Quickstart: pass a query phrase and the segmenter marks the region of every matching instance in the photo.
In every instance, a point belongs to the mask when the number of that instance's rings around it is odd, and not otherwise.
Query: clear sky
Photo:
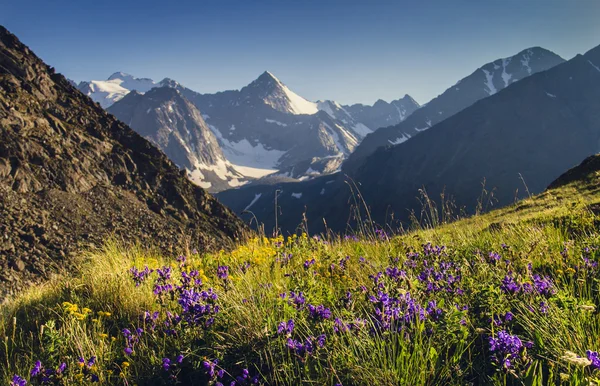
[[[408,1],[258,0],[161,0],[0,0],[0,22],[34,50],[42,59],[73,80],[105,79],[116,70],[159,80],[168,76],[191,88],[202,93],[241,88],[268,69],[294,91],[310,100],[333,99],[343,103],[373,103],[376,99],[393,100],[408,93],[421,103],[425,103],[483,64],[498,58],[512,55],[527,47],[540,46],[552,50],[566,59],[600,44],[600,0],[418,0]]]

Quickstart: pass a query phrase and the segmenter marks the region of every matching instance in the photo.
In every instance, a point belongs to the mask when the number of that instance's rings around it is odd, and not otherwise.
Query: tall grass
[[[599,199],[598,194],[569,189],[526,200],[513,207],[458,221],[446,221],[390,238],[372,230],[369,218],[361,224],[363,233],[345,238],[332,234],[311,238],[304,234],[275,238],[256,237],[229,252],[197,253],[182,248],[181,254],[166,257],[146,247],[124,247],[113,241],[83,256],[80,272],[37,286],[3,306],[0,311],[0,379],[9,384],[16,374],[35,384],[212,384],[216,383],[299,385],[340,385],[591,384],[597,381],[597,368],[586,359],[586,350],[600,350],[599,281],[600,239],[597,216],[587,208]],[[499,339],[503,331],[524,343],[515,356],[500,357],[490,344],[490,339]],[[186,289],[192,294],[217,293],[218,299],[198,298],[191,312],[184,309]],[[44,377],[30,373],[38,359],[44,368],[56,371],[63,362],[67,369]],[[155,271],[137,286],[129,269],[147,267]],[[180,288],[183,272],[201,280]],[[170,278],[160,278],[158,271],[171,270]],[[509,280],[513,280],[518,290],[506,289]],[[292,319],[294,327],[287,330],[283,327]]]

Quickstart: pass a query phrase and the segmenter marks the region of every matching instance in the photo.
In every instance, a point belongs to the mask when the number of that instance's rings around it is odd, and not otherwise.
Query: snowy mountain
[[[241,89],[208,94],[200,94],[168,78],[157,83],[152,80],[117,72],[104,81],[81,82],[78,88],[163,150],[176,164],[187,170],[194,182],[213,191],[236,187],[249,181],[268,176],[264,181],[303,180],[338,171],[342,163],[366,135],[379,128],[378,122],[398,123],[419,107],[409,96],[390,103],[378,101],[375,106],[343,106],[331,100],[312,102],[298,95],[271,73],[266,71],[255,80]],[[176,97],[166,92],[153,92],[159,88],[169,88],[177,92]],[[203,147],[199,140],[211,142]],[[150,94],[146,99],[144,93]]]
[[[311,102],[295,93],[271,73],[266,71],[255,80],[241,89],[221,92],[214,94],[201,94],[177,84],[173,85],[201,111],[206,122],[218,139],[226,157],[233,164],[242,168],[251,167],[273,172],[279,171],[278,176],[297,179],[304,179],[338,170],[340,164],[355,148],[365,136],[377,128],[370,127],[357,119],[341,105],[333,101]],[[408,115],[415,108],[409,105],[405,108]]]
[[[153,80],[146,78],[136,78],[131,75],[121,72],[116,72],[110,76],[106,81],[96,80],[80,82],[77,88],[86,95],[90,96],[93,101],[99,103],[103,108],[107,108],[133,90],[143,93],[158,85]]]
[[[441,192],[445,192],[445,198],[454,197],[458,209],[473,210],[482,193],[482,180],[486,180],[486,189],[493,192],[498,205],[506,205],[526,193],[520,175],[524,178],[531,193],[540,192],[562,172],[600,149],[600,104],[600,47],[567,62],[546,50],[537,48],[526,50],[510,59],[498,60],[482,67],[415,112],[399,125],[380,129],[367,136],[342,167],[342,172],[303,181],[280,180],[270,185],[257,183],[219,193],[218,199],[240,215],[248,205],[253,214],[270,231],[275,223],[274,198],[277,193],[278,223],[284,232],[293,232],[306,217],[311,232],[325,231],[324,226],[335,231],[344,231],[348,223],[358,220],[357,210],[363,220],[370,218],[382,225],[408,221],[412,210],[419,216],[423,204],[417,199],[420,188],[425,187],[431,198],[438,199]],[[409,141],[394,146],[380,147],[368,156],[357,159],[348,180],[347,165],[370,138],[386,134],[385,140],[398,138],[398,130],[405,130],[411,134]],[[411,128],[429,128],[429,119],[432,127],[417,135]],[[447,118],[435,123],[434,113]],[[458,112],[453,112],[464,104],[470,104]]]
[[[379,128],[395,125],[403,121],[416,110],[421,106],[409,95],[406,95],[402,98],[389,103],[380,99],[372,106],[360,104],[356,104],[348,106],[344,106],[345,110],[357,120],[369,127],[373,131]]]
[[[217,139],[208,127],[196,107],[186,99],[175,89],[168,87],[158,87],[142,94],[134,90],[108,108],[108,112],[114,115],[157,146],[181,169],[185,169],[189,178],[198,185],[211,191],[217,191],[238,186],[247,182],[247,178],[237,171],[226,159],[220,147]]]
[[[549,69],[565,61],[561,57],[548,50],[538,47],[534,47],[522,51],[511,57],[496,60],[481,67],[468,76],[464,78],[412,114],[405,120],[393,126],[383,128],[367,136],[344,164],[342,168],[346,173],[353,174],[363,161],[379,147],[384,146],[394,146],[406,141],[425,130],[468,107],[477,101],[494,94],[512,84],[535,73]]]

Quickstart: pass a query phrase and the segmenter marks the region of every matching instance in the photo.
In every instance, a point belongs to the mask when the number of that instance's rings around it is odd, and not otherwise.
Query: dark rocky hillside
[[[461,80],[412,114],[405,120],[393,126],[385,127],[367,136],[344,163],[342,169],[345,173],[353,174],[363,161],[380,147],[399,145],[480,100],[495,94],[506,87],[535,73],[546,70],[564,62],[564,59],[552,52],[540,47],[533,47],[522,51],[511,57],[497,60],[486,64]]]
[[[0,295],[17,291],[29,282],[42,280],[58,269],[69,269],[75,253],[84,248],[99,246],[111,236],[127,241],[136,241],[168,251],[174,245],[188,245],[192,248],[204,249],[225,247],[242,234],[245,226],[235,215],[202,189],[192,184],[179,169],[151,144],[78,91],[61,75],[45,64],[13,35],[0,25]]]
[[[549,185],[548,189],[556,189],[571,183],[578,183],[589,184],[590,182],[597,181],[600,176],[600,154],[596,154],[586,158],[581,164],[580,164],[564,173]]]

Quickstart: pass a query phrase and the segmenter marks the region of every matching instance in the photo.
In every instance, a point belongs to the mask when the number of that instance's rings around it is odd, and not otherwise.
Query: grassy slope
[[[419,230],[388,240],[316,240],[300,237],[288,241],[256,239],[230,253],[201,256],[184,250],[187,260],[183,267],[172,257],[162,257],[142,248],[123,250],[113,243],[82,258],[82,272],[35,288],[9,304],[2,306],[0,318],[0,378],[9,381],[17,373],[28,379],[30,371],[37,359],[50,369],[65,361],[67,370],[52,380],[72,384],[89,382],[94,374],[102,384],[167,384],[171,383],[204,384],[218,380],[207,375],[202,362],[219,358],[217,368],[225,369],[224,384],[243,374],[243,368],[266,384],[336,384],[351,385],[374,384],[585,384],[595,378],[591,366],[579,366],[561,358],[568,350],[585,357],[586,350],[600,351],[600,321],[596,307],[600,306],[598,270],[591,262],[600,260],[598,217],[591,208],[600,203],[597,175],[593,174],[587,182],[572,183],[512,206],[429,230]],[[164,334],[168,311],[183,314],[176,294],[157,297],[152,293],[156,272],[138,288],[134,285],[128,268],[148,266],[155,269],[167,264],[173,267],[172,283],[179,283],[179,271],[197,269],[204,285],[198,291],[213,288],[218,295],[219,310],[211,327],[205,327],[208,316],[199,316],[199,325],[182,322],[172,328],[176,335]],[[488,340],[502,330],[518,336],[523,343],[533,341],[533,348],[518,350],[508,370],[494,360]],[[500,288],[507,275],[520,284],[534,284],[533,273],[550,278],[551,291],[507,293]],[[306,304],[323,305],[333,313],[328,319],[311,318],[307,305],[297,307],[288,301],[289,291],[304,292]],[[389,327],[379,319],[375,310],[382,307],[384,293],[397,300],[398,314]],[[303,343],[311,336],[316,347],[311,354],[288,347],[288,338]],[[296,325],[291,334],[277,334],[278,323],[293,319]],[[135,343],[128,343],[121,330],[145,329]],[[159,322],[144,321],[139,317],[145,311],[159,311]],[[78,365],[78,357],[97,357],[94,366]],[[163,369],[163,358],[174,359],[183,354],[183,361]],[[217,278],[217,266],[229,266],[229,278]],[[419,280],[429,268],[441,278]],[[335,332],[336,317],[351,331]],[[440,253],[422,245],[428,243],[447,247]],[[318,347],[317,336],[326,334],[323,347]],[[501,254],[500,261],[492,262],[490,252]],[[397,279],[393,267],[406,272]],[[507,311],[515,315],[511,321],[504,320]],[[316,263],[305,269],[304,262],[314,259]],[[127,346],[134,348],[130,356],[123,352]]]

